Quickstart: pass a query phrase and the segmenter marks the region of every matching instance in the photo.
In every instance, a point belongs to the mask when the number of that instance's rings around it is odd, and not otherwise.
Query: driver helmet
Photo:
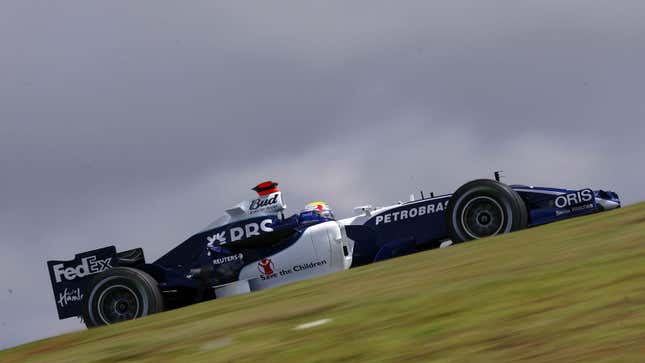
[[[320,201],[316,202],[312,202],[307,204],[304,209],[300,214],[300,221],[309,221],[325,219],[326,220],[335,220],[333,212],[329,205],[325,202]]]

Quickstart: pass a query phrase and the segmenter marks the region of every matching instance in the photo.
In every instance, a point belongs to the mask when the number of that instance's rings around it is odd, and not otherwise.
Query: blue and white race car
[[[253,188],[258,194],[257,198],[242,202],[227,211],[225,215],[154,262],[146,263],[142,248],[120,252],[113,246],[77,254],[72,261],[47,261],[59,318],[81,317],[88,327],[112,324],[199,302],[268,288],[437,247],[447,241],[458,243],[515,231],[568,218],[621,207],[620,200],[615,192],[589,189],[574,190],[503,184],[496,175],[496,180],[480,179],[464,184],[453,194],[420,198],[384,207],[363,206],[355,208],[355,216],[338,220],[325,202],[310,203],[303,211],[287,218],[283,213],[286,207],[277,183],[267,181]]]

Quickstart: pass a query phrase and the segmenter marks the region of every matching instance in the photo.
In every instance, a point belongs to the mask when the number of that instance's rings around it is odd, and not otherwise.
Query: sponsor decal
[[[393,212],[384,213],[376,216],[375,225],[390,223],[423,216],[445,211],[448,205],[449,200],[441,202],[436,202]]]
[[[243,258],[243,254],[240,253],[238,254],[224,257],[213,259],[212,263],[215,265],[218,265],[231,262],[237,261],[241,261]]]
[[[252,215],[257,213],[266,212],[276,212],[284,209],[283,200],[282,202],[281,192],[278,191],[259,198],[253,200],[249,202],[248,207],[248,214]]]
[[[586,210],[589,210],[594,208],[594,204],[592,203],[587,203],[589,204],[585,204],[576,206],[566,209],[560,210],[556,210],[556,216],[560,216],[569,214]]]
[[[593,203],[588,203],[590,204],[584,204],[573,207],[566,209],[559,209],[555,211],[555,215],[559,217],[565,215],[577,212],[586,211],[584,210],[594,209],[594,207]]]
[[[66,287],[63,292],[59,293],[59,297],[57,303],[62,308],[66,307],[68,304],[72,303],[81,302],[84,296],[82,293],[80,288],[69,290]]]
[[[47,268],[51,280],[54,300],[58,313],[59,318],[62,319],[81,315],[83,294],[85,294],[86,279],[95,274],[103,272],[119,265],[119,261],[116,255],[116,249],[113,245],[95,250],[80,253],[75,255],[74,259],[65,261],[47,261]]]
[[[70,281],[80,278],[99,273],[109,269],[113,267],[111,263],[112,257],[101,260],[98,260],[96,256],[90,256],[82,259],[80,264],[75,267],[69,267],[65,268],[65,264],[61,263],[53,266],[53,271],[56,283],[61,283],[63,279]]]
[[[294,265],[288,268],[280,269],[276,271],[275,266],[270,259],[263,258],[258,264],[258,269],[261,273],[260,278],[265,281],[279,277],[286,277],[292,274],[301,272],[305,272],[309,270],[317,268],[321,266],[327,265],[327,261],[323,259],[323,260],[314,261],[306,263]]]
[[[248,238],[255,236],[258,236],[262,233],[271,232],[275,231],[272,227],[273,223],[273,219],[267,218],[258,223],[253,222],[240,226],[233,227],[227,230],[223,230],[215,233],[211,236],[207,236],[208,244],[211,247],[216,244],[221,245],[231,242]]]
[[[275,268],[274,264],[271,259],[266,258],[262,258],[260,262],[258,264],[258,269],[262,275],[267,276],[274,275],[274,268]]]
[[[325,260],[321,260],[323,261],[316,261],[308,263],[293,266],[293,272],[296,272],[303,271],[318,267],[319,266],[326,265],[327,261]]]
[[[212,245],[216,243],[221,244],[225,244],[226,242],[226,231],[222,231],[215,234],[206,238],[208,240],[210,245]]]
[[[555,206],[558,208],[565,208],[580,204],[591,202],[594,198],[593,190],[589,189],[585,189],[579,191],[558,196],[555,200]]]
[[[251,201],[249,206],[249,210],[252,211],[256,211],[262,208],[265,208],[273,206],[277,204],[278,204],[278,198],[280,195],[280,193],[274,193],[265,198],[259,198]]]

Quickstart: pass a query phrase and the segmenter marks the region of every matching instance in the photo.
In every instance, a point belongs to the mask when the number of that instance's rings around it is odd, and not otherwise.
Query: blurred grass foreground
[[[351,362],[429,361],[440,362],[645,362],[645,202],[615,211],[570,220],[502,236],[425,252],[266,291],[208,302],[117,325],[54,337],[0,352],[0,362],[326,362],[334,361]]]

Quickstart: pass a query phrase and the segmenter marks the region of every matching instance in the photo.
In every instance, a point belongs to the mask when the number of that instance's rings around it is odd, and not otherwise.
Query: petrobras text
[[[90,275],[99,273],[112,268],[111,262],[112,258],[108,258],[98,261],[96,256],[90,256],[82,259],[80,264],[74,267],[65,267],[64,263],[57,264],[52,267],[56,282],[61,283],[63,278],[68,281],[71,281],[77,278],[81,278]]]
[[[594,195],[592,189],[584,189],[579,191],[566,194],[558,196],[555,200],[555,206],[558,208],[565,208],[580,204],[590,202],[594,199]]]
[[[384,224],[419,217],[444,211],[447,208],[449,200],[446,200],[442,202],[436,202],[401,210],[393,212],[384,213],[376,216],[375,225]]]
[[[254,222],[248,223],[244,225],[233,227],[227,230],[223,230],[215,233],[211,236],[206,237],[211,246],[216,243],[220,245],[226,244],[228,242],[232,242],[252,237],[253,236],[258,236],[263,232],[272,232],[274,231],[272,227],[274,221],[270,218],[267,218],[258,223]],[[227,235],[230,237],[227,239]]]

